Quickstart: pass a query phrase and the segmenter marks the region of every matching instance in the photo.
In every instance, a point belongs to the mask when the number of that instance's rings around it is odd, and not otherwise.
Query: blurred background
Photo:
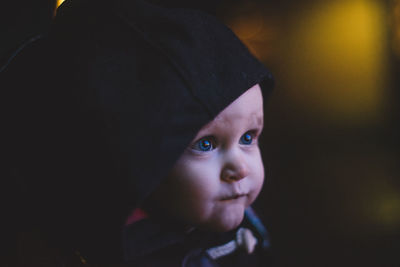
[[[214,14],[227,24],[249,48],[274,74],[276,81],[275,89],[266,108],[266,126],[262,141],[262,146],[267,173],[264,191],[254,206],[266,223],[271,235],[276,266],[400,266],[400,167],[399,163],[400,109],[400,0],[302,0],[236,0],[204,1],[154,0],[166,6],[178,6],[198,8]],[[47,30],[58,5],[62,1],[46,0],[10,0],[0,11],[2,32],[0,46],[0,62],[3,66],[23,42]]]

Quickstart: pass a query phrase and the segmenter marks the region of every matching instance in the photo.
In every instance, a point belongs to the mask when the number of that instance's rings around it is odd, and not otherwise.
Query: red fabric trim
[[[129,225],[133,223],[148,217],[148,214],[143,210],[139,208],[136,208],[136,209],[132,211],[131,215],[129,215],[125,223],[125,225]]]

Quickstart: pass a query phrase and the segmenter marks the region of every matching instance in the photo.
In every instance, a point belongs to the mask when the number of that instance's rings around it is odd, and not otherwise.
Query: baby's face
[[[264,178],[264,169],[257,140],[263,128],[263,103],[260,86],[256,85],[248,90],[220,113],[215,119],[200,130],[192,143],[184,152],[174,166],[167,179],[156,192],[157,203],[168,215],[183,222],[187,225],[214,231],[228,231],[239,225],[243,218],[245,209],[255,200],[261,189]]]

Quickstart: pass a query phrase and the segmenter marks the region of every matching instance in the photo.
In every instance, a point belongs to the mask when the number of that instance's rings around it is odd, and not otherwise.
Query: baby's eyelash
[[[262,129],[255,129],[248,131],[249,132],[255,137],[253,138],[258,138],[262,133]]]

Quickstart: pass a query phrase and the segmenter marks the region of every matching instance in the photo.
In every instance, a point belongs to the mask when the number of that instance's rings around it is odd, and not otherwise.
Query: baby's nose
[[[249,174],[249,169],[245,161],[241,156],[237,155],[233,157],[230,157],[228,161],[225,163],[221,172],[221,179],[227,182],[231,182],[238,181],[248,176]]]

